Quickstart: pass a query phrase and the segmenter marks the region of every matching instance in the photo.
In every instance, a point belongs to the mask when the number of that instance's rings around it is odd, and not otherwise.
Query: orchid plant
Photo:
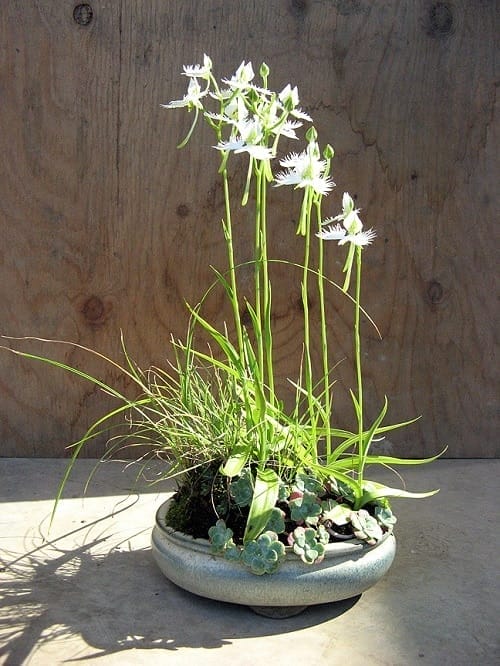
[[[328,144],[321,148],[310,116],[300,108],[297,88],[287,84],[279,93],[269,89],[269,67],[263,62],[257,80],[251,62],[242,62],[233,76],[217,81],[210,58],[206,54],[201,65],[185,66],[183,73],[188,79],[188,91],[183,98],[164,105],[167,109],[184,108],[195,114],[190,129],[179,147],[185,146],[191,138],[199,120],[203,118],[214,131],[224,195],[225,215],[222,226],[227,252],[227,272],[217,272],[217,282],[223,287],[231,305],[235,335],[232,339],[226,331],[217,331],[201,312],[201,305],[191,309],[193,326],[201,326],[222,353],[222,360],[189,346],[184,347],[187,359],[207,362],[230,379],[235,399],[241,406],[241,426],[238,438],[221,467],[221,473],[231,479],[250,478],[251,497],[243,543],[248,544],[265,532],[283,486],[294,483],[297,473],[307,473],[323,485],[333,482],[343,484],[343,496],[352,495],[352,510],[358,512],[371,503],[387,506],[387,496],[423,497],[433,493],[413,493],[383,486],[365,478],[365,469],[369,464],[398,465],[434,460],[411,461],[371,453],[372,444],[385,433],[412,422],[382,425],[387,409],[387,399],[376,421],[366,427],[364,418],[360,331],[362,259],[363,250],[376,238],[375,231],[364,227],[350,193],[343,193],[341,214],[323,218],[323,200],[335,186],[330,173],[334,151]],[[301,291],[304,316],[302,370],[300,377],[294,379],[296,402],[291,414],[287,414],[276,391],[272,321],[272,286],[269,274],[270,259],[267,206],[273,188],[288,186],[303,191],[296,233],[304,238],[304,257],[301,266]],[[328,343],[328,318],[325,299],[324,244],[330,240],[347,247],[342,290],[352,301],[354,308],[354,358],[357,386],[351,394],[358,427],[352,433],[332,426],[332,382]],[[229,169],[242,169],[240,154],[246,154],[246,179],[240,206],[254,205],[254,300],[241,302],[234,245],[235,207],[230,189]],[[303,151],[280,154],[281,140],[298,140],[297,130],[308,123]],[[314,330],[310,322],[308,293],[313,283],[317,289],[320,315],[319,331]],[[314,376],[311,352],[314,333],[318,334],[322,358],[320,379]],[[313,241],[318,243],[318,265],[311,263]],[[241,314],[244,310],[250,315],[251,331],[244,326]]]
[[[395,521],[387,497],[425,497],[437,492],[415,493],[383,485],[365,476],[369,465],[395,466],[430,462],[437,457],[409,460],[376,453],[376,442],[390,431],[413,422],[383,425],[388,406],[387,398],[377,418],[369,425],[365,420],[360,325],[362,265],[363,252],[377,238],[374,229],[365,229],[350,193],[343,193],[341,213],[328,217],[323,214],[324,200],[335,187],[331,174],[334,149],[328,144],[321,147],[311,117],[301,108],[297,88],[287,85],[278,92],[269,88],[269,67],[263,62],[257,78],[250,62],[242,62],[232,77],[216,80],[211,59],[205,54],[202,64],[183,67],[189,83],[184,97],[164,105],[166,109],[186,109],[194,118],[180,148],[192,140],[198,121],[205,121],[214,133],[214,147],[224,195],[224,217],[220,226],[226,249],[227,266],[214,270],[214,280],[196,305],[189,306],[190,320],[185,341],[172,340],[174,360],[168,369],[139,370],[122,345],[125,362],[120,364],[88,348],[82,349],[108,362],[138,388],[135,399],[76,367],[43,356],[12,349],[17,354],[57,366],[92,383],[117,399],[119,406],[96,421],[73,447],[72,457],[58,492],[57,504],[74,463],[87,442],[104,432],[111,433],[107,458],[124,447],[140,446],[139,460],[143,460],[145,448],[168,463],[161,479],[182,475],[185,483],[199,484],[217,518],[205,531],[216,550],[233,560],[238,559],[257,574],[274,572],[283,558],[287,545],[307,563],[321,561],[327,542],[355,536],[373,545],[391,530]],[[303,320],[302,355],[297,361],[298,376],[289,379],[296,400],[288,411],[277,388],[273,332],[273,304],[270,266],[274,260],[289,266],[295,275],[299,267]],[[350,392],[357,426],[350,432],[333,424],[333,382],[328,333],[331,322],[324,291],[329,286],[337,289],[353,306],[353,360],[357,386]],[[303,258],[300,264],[272,258],[268,227],[268,202],[275,188],[290,186],[302,194],[296,232],[303,240]],[[241,207],[251,207],[253,220],[253,294],[244,299],[238,278],[241,266],[236,255],[234,239]],[[204,314],[204,302],[214,288],[222,289],[228,299],[232,320],[220,330]],[[345,255],[342,286],[325,276],[325,244],[334,241]],[[246,169],[245,184],[236,196],[231,190],[230,170]],[[316,289],[320,324],[311,323],[308,294]],[[302,127],[304,146],[299,152],[282,152],[282,142],[298,141]],[[226,521],[234,510],[245,524],[238,535]],[[311,349],[321,349],[320,369],[313,367]],[[199,345],[198,331],[209,341],[209,345]],[[179,512],[174,500],[170,517]],[[216,495],[221,478],[226,482]],[[126,427],[120,430],[116,419]]]

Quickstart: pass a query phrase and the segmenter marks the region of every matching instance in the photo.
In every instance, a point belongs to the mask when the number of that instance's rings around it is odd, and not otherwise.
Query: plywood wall
[[[199,62],[206,51],[221,74],[229,75],[243,59],[269,63],[276,88],[290,82],[298,84],[303,105],[314,117],[321,139],[335,145],[335,191],[324,208],[335,215],[344,189],[354,193],[366,224],[377,229],[378,239],[366,254],[364,302],[380,328],[382,341],[366,326],[364,347],[367,411],[373,417],[387,394],[393,421],[423,414],[417,425],[387,441],[387,451],[425,456],[448,445],[452,458],[498,455],[498,398],[497,163],[498,124],[495,120],[495,55],[498,51],[498,5],[495,1],[363,0],[204,0],[95,0],[81,6],[67,0],[4,0],[0,17],[0,239],[0,333],[12,336],[34,335],[77,342],[120,360],[120,329],[130,354],[143,366],[166,362],[170,335],[182,336],[186,325],[185,299],[195,303],[211,274],[207,264],[225,265],[219,224],[223,203],[209,134],[200,133],[198,142],[181,153],[174,147],[189,125],[186,114],[162,109],[160,104],[183,95],[186,80],[179,76],[183,64]],[[58,456],[112,401],[94,386],[4,352],[0,353],[0,456]],[[295,372],[301,330],[300,290],[280,268],[274,295],[274,316],[280,386]],[[274,256],[301,259],[293,228],[298,198],[282,192],[271,207]],[[121,384],[119,374],[75,348],[41,343],[9,343],[85,367]],[[349,311],[332,298],[331,343],[335,362],[350,356]],[[345,390],[352,380],[348,360],[338,366],[337,421],[348,425],[353,418]],[[238,241],[239,259],[249,259],[248,231],[242,218]],[[219,325],[229,312],[218,296],[208,304]],[[339,269],[338,249],[329,247],[332,275]],[[100,454],[104,443],[101,439],[87,454]]]

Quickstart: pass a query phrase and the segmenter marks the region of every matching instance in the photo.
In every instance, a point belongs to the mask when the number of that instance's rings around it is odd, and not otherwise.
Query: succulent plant
[[[235,546],[233,539],[233,531],[225,525],[225,520],[219,519],[216,524],[209,528],[208,534],[211,545],[212,552],[217,553],[222,553],[227,549]]]
[[[271,512],[271,515],[266,526],[266,530],[274,532],[279,534],[285,531],[285,523],[284,519],[285,515],[283,511],[277,507],[274,507]]]
[[[368,513],[365,509],[361,509],[358,511],[351,511],[351,522],[353,526],[354,533],[356,537],[367,542],[370,545],[374,545],[383,537],[383,532],[381,527],[375,518]]]
[[[294,491],[298,491],[302,493],[309,493],[316,496],[323,494],[325,489],[322,483],[312,476],[309,475],[302,472],[299,472],[296,476],[295,482],[293,488]]]
[[[324,545],[328,544],[330,540],[330,536],[328,532],[323,525],[320,524],[316,529],[317,537],[316,535],[317,540],[319,543]]]
[[[338,526],[349,524],[352,510],[347,504],[341,504],[331,499],[321,502],[322,516],[322,521],[330,521]]]
[[[241,558],[241,549],[232,542],[229,542],[224,552],[224,558],[229,561],[238,562]]]
[[[238,478],[230,483],[230,492],[236,505],[240,507],[244,507],[250,505],[253,495],[253,485],[251,473],[249,469],[245,469]]]
[[[311,527],[306,527],[298,526],[289,536],[289,542],[295,552],[304,562],[308,564],[321,562],[324,556],[325,548],[324,544],[328,543],[329,537],[328,533],[322,528],[319,532]]]
[[[383,525],[385,527],[390,531],[392,531],[394,525],[397,521],[396,517],[388,506],[375,506],[375,517],[379,524]]]
[[[242,561],[254,574],[259,575],[276,571],[281,561],[285,555],[285,546],[279,541],[276,533],[271,531],[266,531],[256,539],[245,544],[241,556]]]
[[[278,501],[284,502],[287,501],[290,495],[291,491],[290,487],[286,484],[283,482],[279,483]]]
[[[355,495],[353,490],[348,484],[333,477],[330,477],[329,482],[330,491],[334,496],[338,498],[342,498],[346,500],[352,504],[355,500]]]
[[[317,525],[321,511],[321,506],[318,502],[317,497],[315,494],[306,491],[302,494],[296,493],[292,493],[289,504],[291,515],[291,519],[297,523],[305,523],[308,525]]]

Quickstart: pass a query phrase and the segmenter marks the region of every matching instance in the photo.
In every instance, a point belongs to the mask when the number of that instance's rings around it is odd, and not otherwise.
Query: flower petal
[[[197,65],[187,65],[183,66],[183,75],[191,77],[208,79],[212,68],[212,62],[210,58],[204,53],[204,60],[203,65],[195,64]]]
[[[345,238],[347,234],[346,230],[339,224],[329,227],[320,231],[316,235],[324,240],[341,240]]]

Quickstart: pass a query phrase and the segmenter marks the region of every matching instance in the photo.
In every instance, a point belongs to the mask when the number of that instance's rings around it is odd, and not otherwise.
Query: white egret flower
[[[291,115],[298,119],[307,121],[308,122],[312,122],[312,118],[310,115],[303,111],[299,108],[296,108],[291,110]]]
[[[272,149],[261,144],[264,134],[261,121],[255,117],[251,120],[245,119],[234,123],[236,131],[229,141],[220,141],[215,148],[222,151],[232,151],[236,153],[246,152],[254,158],[258,160],[268,159],[274,156]]]
[[[365,231],[360,231],[354,234],[350,234],[339,224],[329,227],[317,233],[317,236],[325,240],[338,240],[338,244],[341,245],[345,244],[349,242],[355,245],[361,246],[365,246],[371,243],[376,236],[376,232],[372,229]]]
[[[222,79],[223,82],[228,85],[232,88],[248,88],[255,75],[252,64],[251,62],[246,63],[243,61],[238,68],[233,76],[229,79]]]
[[[267,131],[277,136],[285,136],[294,139],[298,139],[295,130],[303,125],[298,121],[284,120],[286,112],[276,98],[268,101],[264,99],[258,110],[259,117]]]
[[[224,113],[223,118],[225,122],[234,125],[238,123],[241,123],[247,120],[249,114],[243,98],[241,95],[235,95],[224,107]]]
[[[212,62],[210,58],[205,54],[204,55],[203,65],[195,64],[197,65],[187,65],[183,66],[183,75],[194,78],[202,78],[208,80],[212,69]]]
[[[277,174],[275,186],[289,185],[293,185],[297,188],[311,187],[317,194],[326,195],[335,185],[332,179],[324,174],[327,166],[327,162],[321,159],[318,145],[316,141],[310,141],[305,151],[299,154],[293,153],[280,161],[280,165],[285,167],[286,171]]]
[[[302,123],[298,121],[291,121],[287,120],[282,125],[279,130],[279,134],[284,136],[288,138],[298,139],[297,134],[296,136],[295,130],[302,126]]]
[[[337,240],[339,245],[343,245],[349,242],[354,245],[363,246],[369,245],[376,236],[376,232],[372,229],[364,231],[363,226],[358,214],[360,209],[354,208],[354,201],[348,193],[344,193],[343,198],[343,212],[335,217],[326,219],[323,224],[326,228],[318,233],[317,236],[325,240]],[[334,225],[330,223],[342,221],[342,225],[338,223]],[[332,226],[326,227],[329,223]]]
[[[160,105],[165,108],[177,108],[184,107],[202,109],[203,105],[200,100],[207,94],[208,90],[202,90],[196,78],[190,78],[186,95],[180,100],[176,100],[172,101],[167,104]]]
[[[243,94],[250,90],[255,91],[265,97],[271,96],[271,93],[268,89],[258,86],[252,82],[255,75],[251,61],[247,63],[243,61],[231,79],[222,79],[223,83],[229,86],[229,89],[220,91],[216,96],[218,99],[223,100],[232,97],[236,90]]]
[[[293,89],[290,84],[287,84],[279,94],[279,99],[282,104],[286,105],[288,101],[294,109],[299,103],[298,89],[296,85]]]
[[[280,102],[285,109],[289,104],[290,110],[290,114],[294,117],[308,122],[312,122],[312,118],[298,107],[299,102],[298,91],[297,87],[291,88],[290,84],[287,84],[284,89],[280,92],[278,97]]]

